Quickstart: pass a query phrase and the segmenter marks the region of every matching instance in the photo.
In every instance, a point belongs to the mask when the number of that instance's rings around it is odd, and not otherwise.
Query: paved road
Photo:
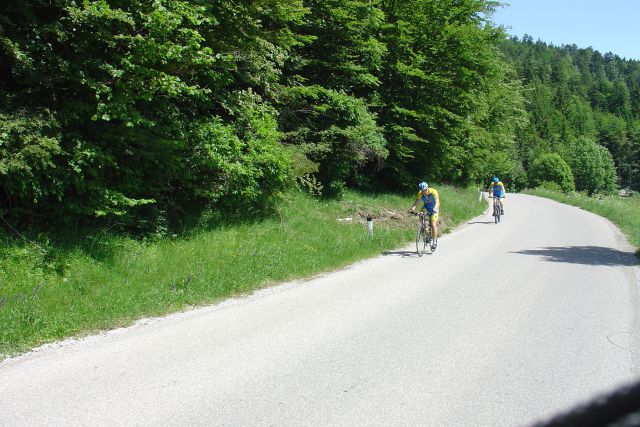
[[[442,238],[437,253],[419,258],[409,253],[411,246],[312,280],[282,285],[243,299],[147,322],[77,342],[58,345],[0,363],[0,425],[150,425],[216,425],[220,426],[279,425],[304,426],[407,425],[512,426],[529,424],[640,376],[640,296],[632,250],[608,221],[584,211],[530,196],[511,195],[501,224],[495,226],[489,214],[473,220],[455,232]]]

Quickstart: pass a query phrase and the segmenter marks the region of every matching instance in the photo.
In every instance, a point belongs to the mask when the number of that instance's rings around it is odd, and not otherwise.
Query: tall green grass
[[[413,201],[414,193],[403,197],[392,195],[368,195],[348,192],[342,201],[318,201],[295,191],[285,195],[274,215],[266,218],[256,217],[244,224],[194,228],[183,236],[167,237],[152,241],[143,241],[107,233],[97,233],[54,240],[42,235],[34,243],[0,236],[0,359],[58,339],[126,325],[141,317],[161,315],[191,306],[207,304],[283,281],[305,277],[340,267],[406,244],[414,238],[415,218],[406,213]],[[442,186],[440,190],[443,230],[449,230],[455,225],[480,213],[487,205],[478,202],[478,193],[471,189],[463,190]],[[374,219],[374,234],[371,238],[366,231],[366,218],[370,214]]]
[[[640,248],[640,197],[601,196],[593,197],[578,193],[567,194],[540,189],[526,191],[530,194],[548,198],[564,203],[575,206],[600,215],[610,220],[619,227],[629,240],[636,248]],[[640,249],[637,253],[640,255]]]

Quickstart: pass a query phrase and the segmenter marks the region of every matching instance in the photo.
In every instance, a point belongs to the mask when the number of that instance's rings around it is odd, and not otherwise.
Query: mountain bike
[[[493,214],[495,222],[497,225],[500,221],[501,213],[500,202],[500,198],[491,196],[492,197],[489,197],[494,199],[493,204]]]
[[[418,215],[420,219],[420,223],[417,230],[416,237],[416,250],[419,257],[420,257],[428,250],[434,253],[435,249],[431,249],[433,244],[434,248],[437,244],[437,237],[433,237],[433,234],[430,220],[432,216],[427,213],[419,212],[415,214]]]

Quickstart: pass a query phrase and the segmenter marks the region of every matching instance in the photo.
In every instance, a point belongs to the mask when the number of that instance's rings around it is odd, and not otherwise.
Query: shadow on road
[[[493,221],[477,221],[469,222],[466,224],[493,224],[496,222],[492,220]]]
[[[568,247],[549,247],[537,249],[517,251],[513,253],[543,257],[545,261],[579,264],[592,265],[617,266],[630,266],[637,265],[637,260],[633,252],[625,252],[607,247],[593,246],[570,246]]]
[[[385,256],[391,256],[414,257],[418,257],[416,251],[387,251],[383,252],[384,257]],[[427,254],[430,255],[430,253]]]

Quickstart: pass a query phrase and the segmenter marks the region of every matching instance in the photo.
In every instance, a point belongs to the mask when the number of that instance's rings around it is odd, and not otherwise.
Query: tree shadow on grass
[[[147,244],[188,239],[202,232],[254,224],[280,218],[280,213],[272,206],[261,206],[262,210],[225,212],[205,209],[197,207],[174,214],[174,219],[163,222],[152,222],[142,218],[137,221],[135,227],[130,224],[118,222],[117,217],[93,222],[89,221],[79,224],[62,224],[54,222],[32,227],[13,225],[5,221],[0,223],[0,261],[22,249],[31,256],[33,268],[41,268],[47,271],[53,271],[60,276],[64,275],[69,266],[69,260],[81,254],[101,263],[111,263],[125,251],[136,253]]]
[[[545,261],[590,265],[617,266],[631,266],[638,265],[638,260],[633,252],[626,252],[607,247],[595,246],[569,246],[567,247],[548,247],[536,249],[518,251],[513,253],[536,256],[541,258]]]

